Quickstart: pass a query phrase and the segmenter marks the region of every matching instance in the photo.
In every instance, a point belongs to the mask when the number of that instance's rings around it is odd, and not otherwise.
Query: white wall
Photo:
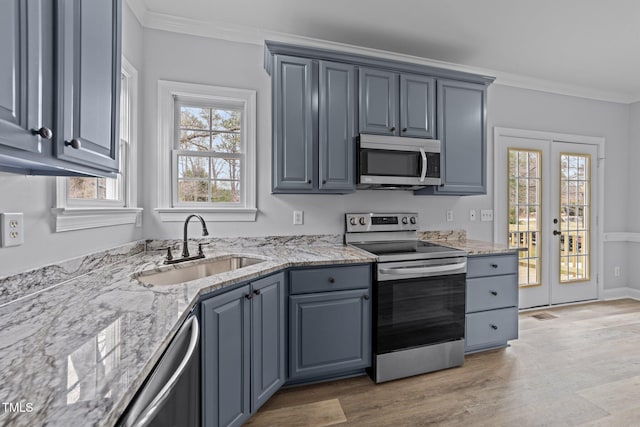
[[[0,277],[17,273],[33,268],[120,245],[143,238],[142,229],[129,225],[56,233],[54,219],[51,210],[55,204],[55,178],[51,177],[24,176],[0,173],[0,212],[24,212],[25,234],[25,243],[18,247],[0,248]],[[132,15],[128,7],[123,7],[123,52],[136,67],[142,66],[142,30],[138,22]]]
[[[640,157],[640,102],[630,105],[629,136],[628,169],[630,182],[628,198],[628,225],[626,231],[636,233],[640,233],[640,186],[636,178],[638,176],[637,172],[632,174],[632,171],[637,171],[639,167]],[[640,290],[640,256],[640,243],[627,243],[628,282],[629,286]]]
[[[490,87],[488,97],[488,177],[489,191],[486,196],[453,197],[431,196],[414,196],[409,192],[363,191],[348,195],[270,195],[270,169],[271,137],[270,80],[263,68],[263,48],[258,46],[145,29],[144,34],[144,106],[145,164],[143,176],[145,200],[145,235],[154,239],[181,236],[181,223],[162,223],[152,210],[156,206],[156,193],[157,83],[159,79],[252,89],[257,91],[258,199],[259,214],[256,223],[212,223],[209,228],[212,236],[343,233],[343,213],[358,211],[392,211],[400,209],[420,212],[422,229],[466,228],[472,239],[493,240],[493,223],[468,222],[469,209],[493,209],[493,126],[497,126],[606,137],[606,182],[604,231],[624,230],[627,225],[626,209],[628,184],[626,179],[629,123],[629,107],[625,105],[533,91],[494,84]],[[613,265],[622,265],[622,271],[627,272],[624,245],[607,244],[605,259],[605,282],[614,287],[626,283],[626,276],[613,278]],[[291,224],[293,209],[304,209],[305,224],[297,227]],[[454,210],[454,223],[446,222],[445,217],[447,209]]]

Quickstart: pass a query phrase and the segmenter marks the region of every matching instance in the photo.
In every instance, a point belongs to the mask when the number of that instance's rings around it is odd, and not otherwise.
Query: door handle
[[[426,154],[423,148],[419,148],[422,160],[422,167],[420,179],[420,182],[424,182],[425,180],[426,175],[427,171],[427,159]]]
[[[561,232],[557,230],[553,230],[553,235],[556,236],[563,234]]]

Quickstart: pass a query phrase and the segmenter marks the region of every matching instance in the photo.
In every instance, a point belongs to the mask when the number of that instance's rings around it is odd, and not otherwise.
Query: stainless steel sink
[[[229,256],[217,258],[206,259],[196,264],[174,268],[159,272],[155,271],[143,272],[138,275],[136,279],[145,284],[159,285],[170,285],[195,280],[246,267],[264,262],[266,260],[249,257],[239,256]]]

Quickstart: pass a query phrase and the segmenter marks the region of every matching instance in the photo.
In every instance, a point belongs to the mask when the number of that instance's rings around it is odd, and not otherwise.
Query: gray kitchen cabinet
[[[0,50],[2,57],[0,64],[0,145],[34,153],[41,153],[42,149],[41,136],[31,131],[40,129],[44,125],[41,113],[43,88],[41,83],[42,65],[42,26],[37,24],[42,17],[42,3],[38,0],[6,0],[0,3]]]
[[[427,76],[390,72],[376,69],[360,68],[359,73],[359,100],[360,104],[359,115],[360,133],[368,133],[408,137],[435,138],[435,79]]]
[[[272,76],[273,106],[273,155],[272,180],[274,193],[317,193],[321,192],[342,193],[354,191],[355,187],[354,158],[356,129],[355,124],[355,68],[349,65],[281,55],[275,55]]]
[[[58,59],[55,72],[56,90],[56,118],[55,151],[58,158],[108,172],[119,172],[119,118],[121,66],[121,0],[58,0],[57,7],[56,34]]]
[[[318,100],[319,104],[319,147],[318,154],[319,176],[318,186],[320,190],[337,190],[347,192],[353,191],[355,186],[355,138],[357,134],[355,120],[355,69],[352,65],[320,61],[319,66]]]
[[[370,289],[371,279],[370,266],[341,266],[316,269],[290,271],[289,322],[289,381],[298,382],[333,377],[351,373],[369,367],[371,363],[371,310]]]
[[[121,0],[99,1],[62,0],[55,2],[40,0],[7,0],[0,5],[0,53],[3,58],[0,68],[0,170],[22,174],[72,176],[113,176],[118,170],[119,140],[118,136],[120,67]]]
[[[285,380],[285,358],[286,346],[284,273],[279,273],[203,301],[201,307],[201,313],[203,329],[202,347],[203,397],[203,426],[239,426],[271,396],[278,390]]]
[[[416,194],[470,195],[479,194],[486,194],[486,85],[449,80],[437,80],[437,130],[438,138],[441,142],[442,157],[441,162],[441,172],[442,186],[417,190]]]
[[[384,70],[364,68],[359,68],[359,133],[370,133],[388,135],[397,135],[399,115],[398,100],[398,74]]]
[[[516,252],[506,254],[469,256],[468,261],[466,292],[465,354],[506,346],[508,341],[518,337],[518,256]]]
[[[314,62],[309,59],[277,55],[274,60],[274,69],[272,77],[273,151],[272,180],[274,192],[285,191],[293,191],[304,192],[313,190],[314,160],[314,148],[315,118],[317,109],[314,105],[313,99],[315,83],[314,82]]]

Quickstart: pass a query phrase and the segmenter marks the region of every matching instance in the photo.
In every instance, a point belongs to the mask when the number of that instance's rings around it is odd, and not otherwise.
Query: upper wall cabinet
[[[118,171],[118,122],[120,67],[121,0],[61,0],[54,2],[47,0],[7,0],[0,3],[0,53],[4,59],[0,64],[0,170],[24,174],[72,176],[109,176]]]
[[[354,177],[355,123],[355,69],[350,65],[275,54],[272,74],[273,158],[273,193],[342,193],[354,191],[355,187]]]
[[[410,137],[435,138],[434,120],[435,114],[435,79],[426,76],[394,73],[382,70],[366,68],[360,68],[359,75],[359,133],[369,133]]]
[[[442,147],[441,175],[442,185],[417,191],[417,194],[463,195],[486,194],[486,85],[448,80],[439,80],[437,86],[437,103],[438,137],[441,141]]]
[[[355,190],[356,162],[356,135],[364,133],[420,138],[436,138],[442,141],[441,177],[443,185],[419,190],[415,194],[470,195],[486,193],[486,89],[495,78],[450,70],[348,53],[267,41],[265,45],[265,68],[272,78],[273,193],[346,193]]]

